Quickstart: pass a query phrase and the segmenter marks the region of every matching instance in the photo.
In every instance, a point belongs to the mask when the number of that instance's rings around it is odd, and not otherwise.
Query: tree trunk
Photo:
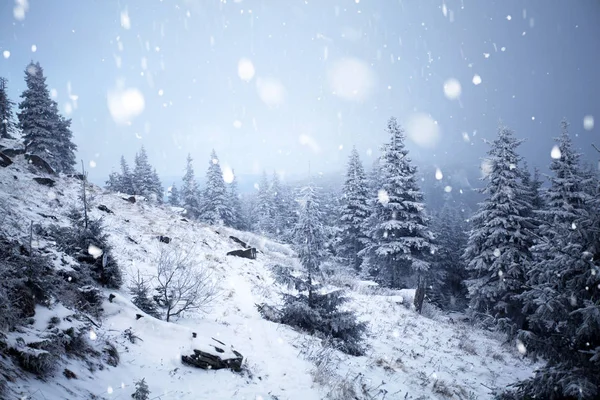
[[[421,276],[420,274],[419,274],[417,287],[415,292],[414,305],[416,310],[420,315],[421,313],[424,300],[425,292],[425,281]]]

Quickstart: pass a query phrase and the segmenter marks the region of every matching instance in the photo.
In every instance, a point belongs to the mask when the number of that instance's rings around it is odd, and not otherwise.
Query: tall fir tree
[[[133,183],[133,175],[126,160],[122,154],[120,161],[120,165],[121,171],[119,178],[119,187],[118,191],[127,194],[135,194],[135,191]]]
[[[17,125],[14,118],[13,111],[15,104],[8,96],[8,81],[5,77],[0,77],[0,138],[5,139],[14,139],[17,133]]]
[[[224,179],[219,160],[216,153],[213,148],[210,158],[206,178],[206,187],[203,194],[201,213],[201,219],[210,224],[230,226],[232,221],[232,214]]]
[[[70,129],[70,120],[65,119],[59,115],[57,104],[50,97],[42,67],[37,63],[31,63],[26,67],[25,78],[27,89],[21,94],[22,100],[19,104],[20,113],[18,113],[19,125],[22,132],[26,151],[42,157],[58,172],[72,172],[75,161],[74,151],[76,147],[72,141],[72,135]]]
[[[115,192],[119,192],[121,187],[120,184],[121,177],[119,173],[112,171],[109,175],[108,179],[105,183],[105,188],[111,191]]]
[[[152,172],[151,179],[151,185],[149,189],[151,193],[155,195],[157,203],[162,203],[164,199],[164,190],[158,174],[155,168],[154,168]]]
[[[579,154],[574,151],[569,135],[567,121],[562,121],[562,133],[556,140],[560,155],[552,161],[550,183],[546,196],[546,208],[541,212],[542,220],[539,243],[534,247],[535,263],[528,275],[527,290],[521,297],[524,302],[524,309],[528,316],[528,325],[521,333],[520,337],[528,353],[542,356],[547,362],[533,377],[517,384],[518,398],[577,399],[596,399],[600,394],[600,285],[600,233],[597,228],[599,198],[587,192],[585,175],[581,168]]]
[[[473,225],[469,237],[464,256],[470,276],[467,285],[470,297],[470,311],[477,317],[490,316],[512,336],[525,325],[525,319],[521,310],[523,305],[518,296],[523,292],[526,281],[526,277],[532,261],[530,249],[533,243],[533,236],[530,232],[534,228],[530,218],[532,208],[529,188],[523,187],[522,182],[523,172],[520,166],[521,158],[517,153],[517,148],[523,142],[515,138],[513,131],[501,125],[498,130],[498,135],[491,145],[488,155],[489,174],[484,178],[488,182],[482,192],[487,198],[479,205],[479,209],[471,219]]]
[[[322,222],[323,216],[320,209],[319,198],[317,191],[312,182],[307,186],[302,188],[300,192],[299,209],[299,213],[298,220],[294,228],[294,241],[300,262],[305,269],[307,274],[308,296],[308,306],[312,308],[314,305],[314,290],[315,278],[321,276],[320,265],[326,255],[325,246],[325,235]]]
[[[264,235],[269,235],[273,233],[273,219],[274,213],[270,185],[266,172],[264,170],[262,178],[259,184],[255,208],[255,231]]]
[[[238,187],[237,178],[233,170],[233,178],[231,182],[228,186],[228,191],[229,207],[231,210],[231,226],[236,229],[241,230],[245,229],[245,225],[241,201],[239,192]]]
[[[363,229],[370,210],[368,204],[369,191],[366,176],[357,150],[354,146],[349,158],[345,182],[342,191],[340,218],[340,239],[337,249],[338,257],[347,260],[349,266],[359,272],[362,260],[359,254],[366,242],[366,238]]]
[[[183,179],[181,194],[181,206],[186,210],[186,214],[191,218],[197,219],[200,214],[200,192],[193,168],[193,160],[190,153],[188,154],[186,162],[186,170]]]
[[[181,205],[180,194],[178,189],[176,185],[174,183],[170,188],[168,200],[170,205],[174,207],[180,207]]]
[[[155,189],[155,179],[154,172],[149,162],[148,155],[143,145],[139,151],[135,156],[132,178],[134,194],[152,198],[156,195]]]
[[[381,187],[373,204],[372,212],[368,219],[367,224],[370,228],[367,233],[369,241],[358,256],[364,257],[368,267],[378,281],[390,287],[400,288],[415,284],[422,287],[430,266],[429,255],[434,248],[432,242],[433,236],[428,227],[428,220],[424,211],[423,197],[416,180],[416,168],[411,162],[404,144],[405,136],[403,130],[393,116],[388,122],[386,131],[390,136],[390,142],[383,147],[380,182]]]

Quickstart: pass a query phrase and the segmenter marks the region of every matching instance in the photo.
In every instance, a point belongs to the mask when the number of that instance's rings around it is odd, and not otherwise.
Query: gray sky
[[[186,154],[191,151],[198,176],[203,176],[213,147],[224,165],[243,175],[276,169],[288,176],[306,174],[309,162],[313,171],[334,172],[342,169],[352,145],[357,146],[366,165],[370,165],[385,137],[383,129],[389,116],[396,115],[414,140],[408,144],[414,158],[433,167],[457,163],[468,168],[478,165],[487,148],[481,139],[493,137],[500,118],[528,141],[521,147],[530,164],[546,167],[561,118],[569,119],[576,141],[590,161],[596,159],[589,143],[600,143],[600,79],[598,73],[600,49],[600,2],[593,0],[486,1],[452,0],[441,1],[393,0],[124,0],[118,1],[44,0],[3,0],[0,5],[0,74],[10,80],[10,95],[15,101],[24,88],[24,68],[30,60],[40,61],[62,111],[73,119],[73,129],[80,156],[89,166],[92,179],[102,182],[123,154],[130,160],[143,143],[161,176],[181,176]],[[596,126],[590,130],[583,129],[585,116],[596,117]]]

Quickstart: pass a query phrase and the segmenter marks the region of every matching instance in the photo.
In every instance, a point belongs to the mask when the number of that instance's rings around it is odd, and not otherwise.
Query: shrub
[[[347,300],[340,290],[324,294],[313,292],[312,307],[309,306],[308,296],[301,294],[297,296],[284,295],[284,306],[282,310],[281,322],[285,324],[299,328],[312,334],[319,333],[328,338],[332,338],[333,346],[346,353],[352,355],[361,355],[365,353],[361,343],[362,337],[367,328],[366,323],[357,321],[356,315],[350,311],[343,311],[338,308]]]
[[[150,298],[150,285],[149,281],[140,275],[138,270],[137,276],[131,279],[129,286],[129,290],[132,297],[133,304],[150,316],[160,319],[160,314],[158,310],[156,302]]]
[[[145,377],[135,383],[136,391],[130,396],[135,400],[148,400],[149,398],[150,392],[148,387],[145,381]]]
[[[105,343],[105,348],[104,346],[103,352],[105,356],[105,362],[109,365],[114,367],[118,366],[118,365],[120,361],[120,357],[117,348],[111,343],[107,341]]]

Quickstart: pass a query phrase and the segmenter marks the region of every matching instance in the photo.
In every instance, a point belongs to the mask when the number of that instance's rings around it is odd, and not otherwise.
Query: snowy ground
[[[277,304],[281,289],[273,280],[268,266],[274,263],[297,263],[290,248],[251,234],[184,221],[181,215],[167,207],[155,207],[142,200],[132,204],[123,200],[122,196],[94,187],[90,193],[94,206],[91,218],[103,218],[115,254],[124,271],[126,281],[139,270],[143,275],[155,274],[154,258],[160,246],[181,246],[196,253],[198,264],[210,269],[221,290],[219,300],[205,313],[191,313],[171,324],[147,316],[136,321],[135,314],[140,312],[132,303],[125,287],[120,291],[106,291],[117,295],[112,303],[105,302],[105,317],[100,328],[91,329],[90,340],[110,338],[120,351],[120,365],[91,373],[79,361],[65,360],[66,366],[77,374],[77,379],[68,380],[60,373],[44,382],[28,376],[10,386],[23,399],[57,399],[90,398],[129,399],[135,381],[145,378],[152,393],[150,398],[171,399],[320,399],[335,395],[345,399],[351,386],[360,398],[368,398],[361,388],[375,399],[487,399],[492,388],[501,388],[532,373],[534,366],[520,355],[513,345],[502,345],[502,337],[476,329],[444,314],[430,310],[422,317],[400,302],[410,296],[410,292],[397,293],[372,290],[350,291],[348,307],[357,311],[361,318],[369,323],[367,356],[352,357],[333,351],[322,351],[317,340],[287,327],[261,319],[254,304],[265,302]],[[4,225],[15,237],[27,238],[30,220],[36,224],[67,223],[65,216],[70,206],[77,204],[81,184],[76,178],[60,178],[54,188],[39,185],[31,179],[42,174],[29,172],[30,167],[16,157],[17,163],[0,170],[0,205],[5,216]],[[245,357],[246,369],[240,374],[225,370],[205,371],[182,365],[180,357],[211,342],[211,337],[230,344]],[[228,251],[239,248],[228,236],[232,234],[260,249],[257,261],[225,256]],[[51,316],[69,313],[58,305],[54,310],[38,310],[35,325],[43,328]],[[122,334],[129,327],[141,340],[133,345]],[[158,235],[168,236],[174,240],[169,245],[159,244]],[[97,209],[101,203],[115,213],[108,214]],[[51,249],[51,244],[36,242],[37,246]],[[199,336],[193,340],[191,332],[196,332]]]

